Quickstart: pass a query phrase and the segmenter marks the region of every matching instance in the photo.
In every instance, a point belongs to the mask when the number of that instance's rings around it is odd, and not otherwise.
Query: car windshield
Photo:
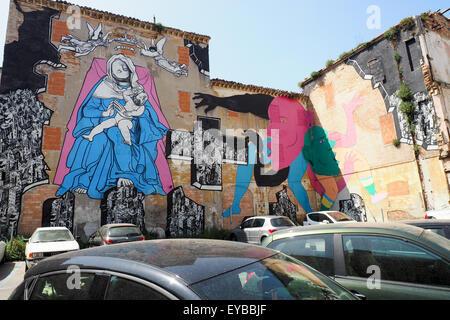
[[[352,219],[346,215],[340,212],[335,211],[327,212],[327,214],[335,220],[338,221],[350,221],[354,220]]]
[[[282,218],[274,218],[270,220],[272,225],[272,226],[277,227],[288,227],[295,226],[295,225],[290,219]]]
[[[125,227],[114,227],[110,229],[109,228],[108,235],[110,237],[135,237],[140,236],[142,235],[140,231],[137,227],[127,226],[123,226]]]
[[[216,300],[326,300],[355,299],[354,296],[328,278],[300,262],[289,257],[283,254],[278,254],[273,256],[221,275],[196,283],[191,286],[194,291],[203,299]]]
[[[70,241],[74,241],[74,239],[72,235],[69,230],[40,230],[35,233],[32,237],[29,242],[32,243],[38,243],[57,242]]]

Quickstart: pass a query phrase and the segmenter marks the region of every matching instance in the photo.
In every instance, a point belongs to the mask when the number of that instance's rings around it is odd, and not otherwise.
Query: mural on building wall
[[[170,237],[185,236],[191,236],[200,234],[204,231],[205,225],[204,224],[205,207],[196,203],[192,200],[185,196],[184,192],[182,187],[177,187],[168,194],[167,199],[168,206],[167,211],[167,219],[166,236]]]
[[[269,203],[269,211],[270,215],[285,216],[289,218],[293,222],[296,224],[298,223],[297,214],[297,206],[292,203],[288,195],[287,188],[286,186],[283,186],[283,190],[282,190],[276,194],[277,199],[277,203]]]
[[[115,187],[107,191],[101,202],[100,209],[101,207],[101,225],[123,223],[130,223],[136,225],[142,232],[145,231],[145,225],[144,218],[145,214],[143,202],[145,195],[137,191],[137,189],[133,186],[129,185],[127,186],[123,186],[119,188]]]
[[[191,58],[198,67],[200,73],[205,74],[203,75],[209,76],[209,46],[202,47],[200,44],[197,44],[189,40],[184,40],[184,45],[189,48],[189,53]]]
[[[63,195],[67,192],[75,192],[85,194],[94,199],[102,199],[106,191],[112,188],[133,185],[142,194],[165,194],[173,188],[170,172],[165,156],[164,139],[169,126],[160,108],[153,80],[147,69],[136,67],[129,57],[120,54],[112,56],[108,61],[101,59],[95,59],[88,73],[71,117],[54,183],[60,185],[57,195]]]
[[[88,36],[88,40],[84,41],[70,34],[61,38],[61,42],[58,48],[58,51],[70,51],[75,52],[75,57],[81,57],[87,55],[96,50],[99,46],[108,47],[112,40],[107,39],[111,33],[103,34],[103,27],[101,23],[100,23],[95,30],[87,21],[86,23],[89,32]]]
[[[368,220],[367,212],[364,201],[360,195],[356,194],[350,194],[350,199],[342,200],[339,201],[339,211],[344,213],[355,220],[359,222],[367,222]]]
[[[47,199],[43,204],[42,227],[67,227],[72,233],[74,230],[74,220],[75,202],[75,198],[74,194],[70,193],[66,193],[63,197]]]
[[[170,61],[165,57],[163,52],[164,46],[168,38],[161,38],[156,44],[154,39],[151,40],[151,45],[147,46],[143,41],[138,44],[140,51],[141,55],[148,57],[153,58],[156,64],[165,70],[173,74],[177,77],[179,77],[183,75],[187,77],[188,75],[188,70],[187,66],[174,61]]]
[[[0,176],[1,180],[0,207],[0,230],[2,234],[11,232],[16,233],[20,217],[23,193],[36,186],[49,183],[47,172],[48,168],[41,150],[44,124],[48,124],[53,112],[42,104],[31,90],[23,90],[19,89],[0,96]]]
[[[210,112],[219,106],[235,112],[250,113],[270,121],[266,136],[271,138],[262,137],[250,129],[246,134],[249,139],[248,156],[248,164],[238,166],[236,176],[234,199],[232,206],[223,213],[223,217],[228,217],[232,214],[241,214],[240,204],[250,184],[253,176],[259,187],[280,185],[288,179],[288,184],[298,201],[307,213],[312,211],[306,191],[301,182],[307,170],[311,177],[315,174],[308,169],[308,164],[303,156],[302,151],[305,133],[313,126],[313,114],[305,109],[298,101],[284,97],[275,98],[267,95],[252,95],[248,94],[222,98],[199,93],[193,98],[201,100],[195,104],[197,108],[206,106],[205,112]],[[321,190],[322,188],[315,178],[311,181],[316,189]]]
[[[49,33],[51,29],[51,24],[52,18],[59,15],[59,11],[48,8],[43,8],[43,10],[26,12],[20,6],[16,0],[14,0],[16,9],[23,15],[23,21],[18,30],[18,40],[13,41],[5,45],[3,66],[1,81],[0,93],[7,93],[19,89],[25,89],[30,90],[34,93],[42,92],[46,90],[47,80],[47,76],[36,72],[36,67],[40,64],[45,64],[55,68],[66,68],[61,62],[59,54],[56,47],[51,44]]]
[[[387,197],[387,193],[381,193],[377,192],[370,166],[366,159],[354,148],[357,142],[356,129],[353,116],[354,111],[363,104],[363,98],[357,93],[350,102],[342,107],[346,113],[347,125],[346,133],[334,132],[327,133],[326,130],[320,127],[314,127],[310,129],[305,137],[305,144],[303,151],[305,157],[311,166],[324,189],[321,205],[321,210],[330,210],[336,200],[338,195],[346,186],[347,182],[356,171],[361,184],[371,196],[372,203],[378,203]],[[339,167],[340,162],[335,158],[344,159],[343,167]],[[340,172],[342,173],[342,178],[335,178]]]
[[[248,146],[248,139],[240,137],[222,135],[220,119],[200,116],[194,124],[194,132],[190,132],[178,130],[170,130],[167,136],[167,144],[166,155],[168,159],[186,161],[191,163],[191,184],[195,187],[201,190],[222,191],[222,169],[223,163],[238,164],[248,164],[248,158],[247,154]]]
[[[249,157],[248,164],[238,166],[236,177],[234,200],[232,206],[223,213],[224,217],[241,213],[240,202],[248,189],[253,176],[259,187],[271,187],[281,185],[285,180],[299,203],[307,213],[312,211],[307,193],[301,182],[306,172],[315,191],[322,196],[321,210],[330,210],[336,200],[338,195],[346,186],[352,176],[356,171],[360,182],[370,195],[373,203],[377,203],[386,198],[387,194],[377,192],[368,161],[360,153],[353,149],[356,144],[356,129],[352,113],[362,104],[362,99],[357,93],[350,102],[343,107],[347,120],[347,128],[345,133],[335,132],[328,133],[325,129],[313,125],[313,114],[305,109],[299,102],[285,97],[277,98],[261,95],[244,95],[221,98],[203,94],[197,94],[193,99],[202,99],[196,104],[197,108],[206,106],[205,112],[212,111],[218,106],[237,112],[248,112],[269,120],[266,139],[251,130],[247,132],[250,142],[248,150]],[[278,135],[278,141],[271,141]],[[341,162],[337,161],[336,157],[340,158]]]

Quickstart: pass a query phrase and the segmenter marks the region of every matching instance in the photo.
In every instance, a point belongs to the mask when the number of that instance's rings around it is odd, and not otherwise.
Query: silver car
[[[335,211],[323,211],[319,212],[313,212],[309,213],[306,215],[306,219],[303,223],[304,226],[313,225],[324,224],[341,223],[346,222],[344,223],[356,222],[358,222],[341,212]]]
[[[246,218],[243,220],[240,226],[232,230],[231,235],[231,240],[234,241],[246,242],[256,244],[261,244],[264,239],[275,232],[296,226],[289,218],[282,216],[275,216],[258,216]]]

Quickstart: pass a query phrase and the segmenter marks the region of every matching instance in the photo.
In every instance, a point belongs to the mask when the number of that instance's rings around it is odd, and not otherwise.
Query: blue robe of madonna
[[[98,86],[104,81],[105,77],[97,83],[83,102],[78,113],[77,122],[73,135],[76,140],[69,154],[67,161],[67,166],[70,170],[57,193],[58,197],[69,191],[73,192],[80,188],[86,190],[89,197],[96,199],[102,199],[106,191],[116,186],[118,179],[122,178],[131,180],[138,191],[146,195],[155,194],[165,195],[155,163],[157,155],[157,142],[165,136],[169,129],[159,122],[158,117],[149,101],[145,102],[145,110],[144,114],[132,120],[133,127],[130,131],[132,144],[131,146],[124,143],[124,139],[118,127],[112,127],[95,136],[92,142],[82,137],[89,134],[95,126],[108,119],[114,118],[115,114],[110,117],[102,117],[102,113],[107,110],[112,101],[116,100],[125,106],[125,100],[113,99],[105,99],[94,97],[93,95]]]

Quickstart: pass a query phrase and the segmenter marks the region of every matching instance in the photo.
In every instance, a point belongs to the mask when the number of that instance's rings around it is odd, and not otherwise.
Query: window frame
[[[396,239],[408,243],[415,245],[422,249],[431,253],[437,256],[446,262],[450,264],[450,260],[443,256],[438,252],[416,241],[412,240],[396,235],[377,233],[357,233],[354,232],[350,233],[342,233],[336,234],[335,241],[335,257],[338,267],[335,267],[336,275],[337,278],[344,278],[352,280],[366,281],[370,277],[370,273],[366,277],[362,277],[352,276],[348,275],[345,261],[343,236],[373,236]],[[446,291],[450,291],[450,287],[436,285],[416,283],[381,279],[381,283],[406,286],[411,287],[427,288]],[[336,272],[339,270],[339,273]]]
[[[146,280],[133,276],[126,274],[121,273],[107,270],[93,269],[80,269],[81,273],[93,274],[96,276],[108,276],[108,282],[104,289],[102,296],[102,300],[105,300],[108,290],[110,284],[110,280],[111,276],[115,276],[126,280],[133,281],[137,283],[145,286],[155,291],[164,296],[169,300],[181,300],[177,296],[156,284]],[[24,296],[24,300],[29,300],[32,294],[36,284],[39,279],[56,275],[67,274],[67,270],[59,270],[41,274],[25,280]],[[97,285],[97,277],[95,277],[93,285]]]

